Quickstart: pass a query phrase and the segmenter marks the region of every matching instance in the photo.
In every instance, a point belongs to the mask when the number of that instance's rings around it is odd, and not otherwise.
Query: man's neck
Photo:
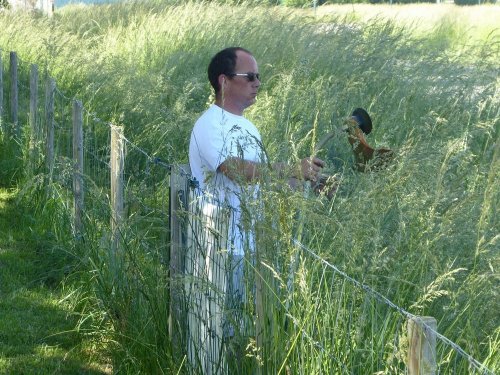
[[[217,99],[215,102],[215,104],[224,110],[228,112],[238,116],[242,116],[243,114],[243,109],[241,109],[237,106],[236,106],[229,102],[220,100],[221,99]]]

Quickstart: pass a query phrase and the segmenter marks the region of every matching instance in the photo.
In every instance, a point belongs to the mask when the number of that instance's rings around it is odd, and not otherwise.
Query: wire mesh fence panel
[[[230,212],[219,205],[215,200],[202,196],[192,198],[188,206],[190,211],[186,253],[186,272],[189,276],[186,280],[186,296],[188,315],[187,323],[188,335],[188,344],[187,351],[191,364],[202,369],[203,373],[212,374],[224,372],[225,362],[222,355],[223,345],[223,329],[225,309],[225,300],[227,279],[226,270],[228,259],[228,224]]]
[[[177,301],[183,306],[174,313],[179,320],[178,325],[183,327],[182,340],[182,349],[187,355],[190,371],[209,374],[232,373],[244,353],[242,337],[248,336],[252,329],[252,319],[245,319],[245,307],[251,295],[247,292],[250,288],[245,275],[249,268],[247,264],[251,254],[235,254],[234,246],[242,240],[238,238],[242,234],[237,226],[238,222],[236,213],[229,205],[222,203],[215,197],[189,184],[182,184],[186,190],[176,191],[170,199],[183,201],[180,205],[170,204],[178,208],[178,212],[173,212],[171,220],[178,221],[177,225],[183,226],[184,233],[177,238],[181,246],[177,248],[183,259],[174,261],[181,266],[181,284],[175,284],[174,288],[182,286],[182,296]],[[173,254],[170,261],[177,257]],[[171,230],[175,231],[176,223]],[[179,297],[172,296],[174,301]]]
[[[84,168],[86,176],[93,181],[93,185],[97,188],[109,187],[109,171],[111,136],[109,125],[93,117],[92,115],[85,111],[84,114]]]
[[[31,64],[28,62],[23,60],[16,54],[17,62],[17,103],[17,122],[14,124],[13,133],[17,139],[21,141],[24,146],[26,138],[29,128],[29,115],[30,81],[30,76]]]
[[[66,191],[69,199],[71,199],[73,178],[73,153],[72,146],[73,128],[71,118],[71,112],[72,108],[71,101],[59,95],[56,90],[54,106],[54,141],[53,148],[54,152],[53,167],[53,182]]]
[[[110,183],[111,179],[110,168],[111,142],[109,125],[89,115],[87,111],[83,107],[83,140],[82,144],[83,162],[83,173],[82,180],[84,200],[84,228],[88,237],[96,240],[99,238],[103,239],[107,238],[108,225],[110,221]]]
[[[170,166],[150,156],[137,146],[125,138],[126,160],[124,174],[125,216],[127,223],[127,228],[131,235],[129,241],[140,247],[145,253],[155,257],[163,265],[167,265],[168,260],[167,256],[169,243],[168,230],[168,224],[169,180]]]

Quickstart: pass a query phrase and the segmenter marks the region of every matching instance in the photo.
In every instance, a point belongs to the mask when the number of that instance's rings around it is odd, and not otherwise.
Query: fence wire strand
[[[363,290],[381,302],[389,306],[397,311],[408,319],[414,319],[418,318],[417,316],[412,314],[401,307],[395,304],[386,297],[366,285],[351,277],[340,269],[323,258],[294,238],[293,242],[303,251],[327,266],[332,269],[354,285]],[[421,323],[438,338],[459,353],[462,357],[466,358],[472,367],[480,372],[480,373],[488,375],[494,375],[494,373],[466,352],[460,346],[438,332],[424,322]]]

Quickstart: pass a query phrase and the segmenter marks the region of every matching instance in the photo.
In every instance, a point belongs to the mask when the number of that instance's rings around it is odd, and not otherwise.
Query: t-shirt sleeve
[[[204,162],[203,164],[208,167],[210,171],[216,171],[219,166],[230,156],[232,156],[228,144],[226,135],[221,131],[220,126],[215,126],[214,122],[206,122],[208,123],[199,124],[195,128],[193,134],[194,141],[200,157]]]

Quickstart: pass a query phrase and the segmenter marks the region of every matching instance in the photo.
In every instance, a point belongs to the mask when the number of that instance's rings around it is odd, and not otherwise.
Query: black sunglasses
[[[256,80],[254,79],[258,79],[260,82],[260,74],[258,73],[248,72],[250,73],[232,73],[227,75],[231,77],[238,76],[242,76],[246,77],[249,82],[252,82]]]

